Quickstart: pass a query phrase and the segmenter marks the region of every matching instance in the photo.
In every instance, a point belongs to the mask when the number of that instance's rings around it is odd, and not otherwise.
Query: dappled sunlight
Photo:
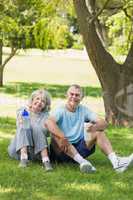
[[[118,181],[117,181],[112,184],[115,184],[113,185],[122,189],[126,189],[128,187],[127,183]]]
[[[16,189],[14,188],[5,188],[0,186],[0,193],[7,193],[16,192]]]
[[[133,140],[133,134],[126,134],[128,135],[124,135],[125,139],[131,139],[132,142]]]
[[[65,184],[65,188],[68,189],[73,189],[79,191],[89,191],[102,192],[103,190],[102,186],[100,184],[86,183],[87,184],[82,183],[82,184],[77,183],[74,183],[70,184]]]
[[[34,196],[36,196],[37,199],[41,199],[52,200],[62,200],[62,197],[57,196],[50,194],[51,195],[46,195],[46,194],[45,190],[44,192],[36,192],[35,191]]]
[[[6,134],[8,133],[4,134],[6,133],[0,131],[0,140],[9,139],[13,138],[14,135],[10,134]]]

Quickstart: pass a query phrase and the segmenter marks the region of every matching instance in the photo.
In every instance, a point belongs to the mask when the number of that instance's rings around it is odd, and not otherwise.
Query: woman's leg
[[[51,164],[50,161],[48,153],[48,149],[46,148],[45,148],[41,151],[41,155],[43,166],[44,167],[46,171],[51,171],[53,169]]]
[[[20,160],[19,167],[27,167],[28,161],[28,155],[27,146],[25,146],[21,148],[20,151]]]
[[[48,143],[46,135],[44,129],[40,126],[42,125],[37,124],[39,125],[36,124],[33,128],[33,134],[34,148],[34,152],[36,156],[39,154],[41,155],[41,158],[43,166],[47,172],[48,171],[49,171],[53,169],[50,162],[48,151]]]

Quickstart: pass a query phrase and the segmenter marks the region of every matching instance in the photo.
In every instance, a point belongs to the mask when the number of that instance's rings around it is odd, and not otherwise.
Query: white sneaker
[[[92,167],[92,164],[88,162],[84,162],[80,164],[80,171],[83,173],[91,173],[96,171],[96,169],[93,165]]]
[[[127,168],[133,164],[133,154],[129,155],[131,156],[125,157],[118,157],[118,166],[115,168],[113,169],[117,170],[115,171],[121,173],[125,171],[126,169],[127,171]]]

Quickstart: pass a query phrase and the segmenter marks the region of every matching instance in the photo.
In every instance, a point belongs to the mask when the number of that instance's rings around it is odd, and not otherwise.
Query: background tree
[[[132,33],[133,21],[132,17],[133,11],[133,0],[126,1],[128,0],[115,1],[111,0],[95,1],[97,0],[73,0],[77,15],[81,33],[88,53],[88,55],[95,70],[101,84],[103,91],[103,96],[105,108],[106,115],[106,119],[111,122],[115,124],[132,124],[133,116],[133,90],[132,86],[133,82],[133,46]],[[112,39],[111,45],[112,44],[117,41],[113,37],[123,36],[124,30],[125,32],[127,28],[127,33],[124,35],[128,35],[128,37],[123,39],[123,44],[121,41],[121,47],[125,48],[126,43],[126,53],[127,51],[126,59],[121,63],[117,62],[113,57],[110,50],[108,45],[105,45],[105,41],[101,29],[102,23],[102,19],[104,19],[104,27],[107,23],[107,31],[111,37],[109,41]],[[116,22],[115,18],[117,14],[121,15],[123,11],[123,20],[119,20],[119,28],[117,24],[114,31],[114,23]],[[124,27],[125,20],[128,26]],[[105,35],[108,36],[108,34]]]
[[[53,0],[55,1],[49,0],[0,0],[0,86],[3,86],[3,73],[6,65],[12,57],[16,54],[17,50],[21,49],[34,48],[39,48],[44,50],[50,48],[67,48],[73,46],[73,39],[71,34],[69,30],[69,26],[67,22],[68,20],[62,17],[62,3],[60,6],[60,0]],[[4,46],[12,48],[9,55],[3,56],[3,48]]]
[[[4,0],[0,1],[0,86],[4,85],[3,84],[3,73],[5,66],[9,60],[13,57],[18,49],[23,48],[23,49],[31,47],[34,45],[34,41],[31,34],[35,24],[38,19],[39,18],[40,18],[42,13],[42,9],[44,9],[44,4],[42,0],[30,0],[32,1],[24,0],[25,1],[19,0]],[[4,60],[3,55],[3,46],[7,46],[11,48],[11,52]]]

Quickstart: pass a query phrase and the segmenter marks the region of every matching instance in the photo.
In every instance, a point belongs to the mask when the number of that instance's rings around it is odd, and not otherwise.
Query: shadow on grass
[[[33,83],[19,82],[16,82],[5,85],[5,86],[0,88],[0,92],[5,92],[3,93],[11,94],[18,97],[26,97],[30,95],[33,91],[39,88],[44,88],[48,90],[54,99],[55,98],[65,98],[65,94],[69,86],[70,85],[63,85],[49,84]],[[97,97],[101,97],[102,96],[102,92],[101,88],[97,87],[83,87],[84,92],[85,96]]]

